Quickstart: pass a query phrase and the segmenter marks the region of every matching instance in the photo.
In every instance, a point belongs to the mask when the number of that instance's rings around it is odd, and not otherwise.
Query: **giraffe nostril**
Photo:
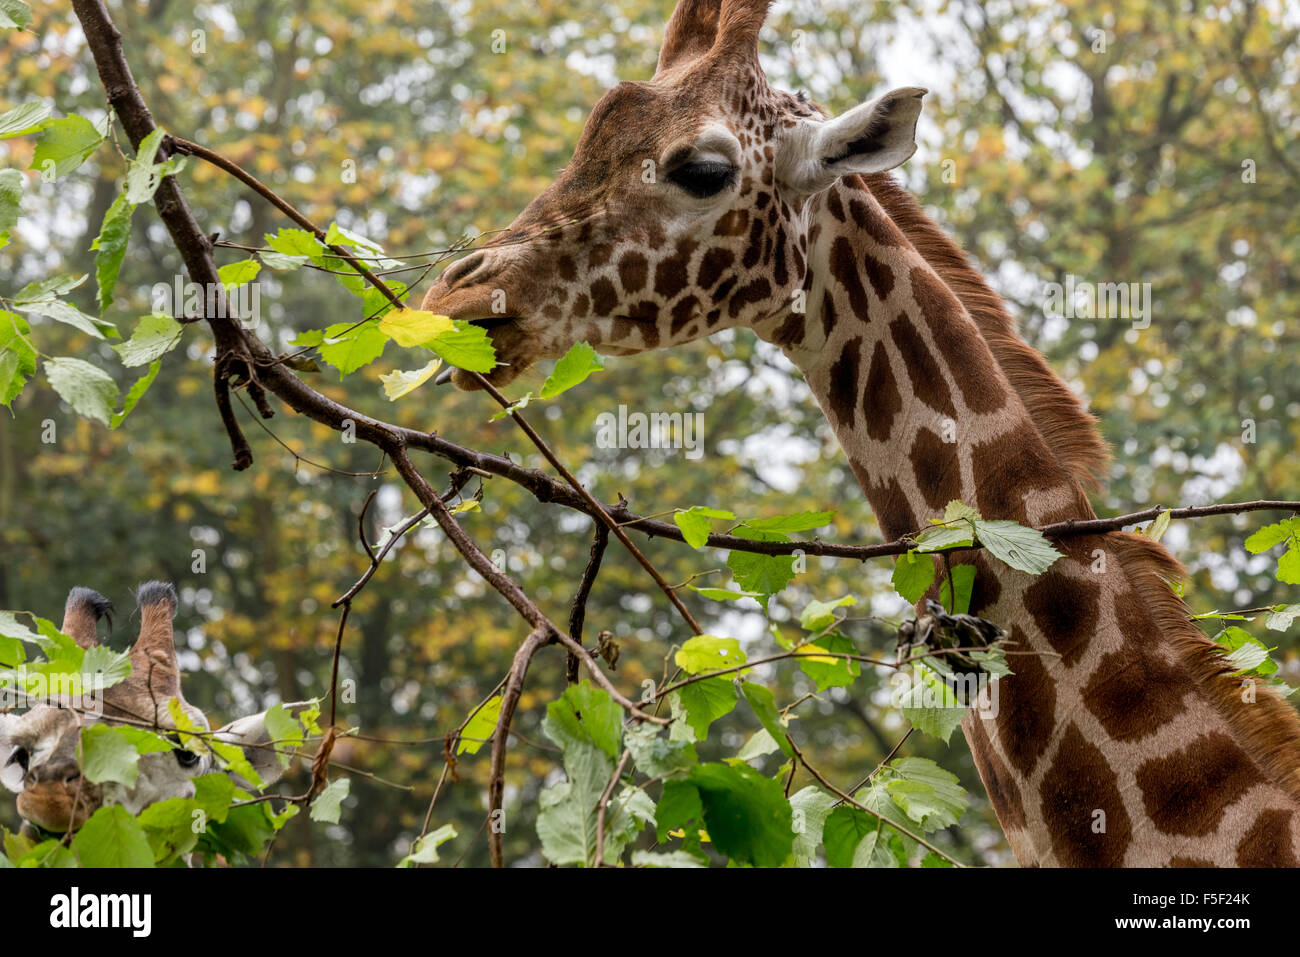
[[[468,277],[482,265],[486,257],[483,253],[479,252],[470,255],[454,263],[445,270],[440,277],[450,286]]]

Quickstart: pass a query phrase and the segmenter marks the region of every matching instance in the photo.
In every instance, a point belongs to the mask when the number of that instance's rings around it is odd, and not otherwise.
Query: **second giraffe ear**
[[[882,172],[897,167],[911,157],[916,150],[915,131],[921,108],[921,98],[929,91],[919,88],[900,88],[887,93],[877,99],[853,108],[840,116],[821,121],[804,120],[786,134],[779,148],[776,173],[778,181],[793,192],[810,195],[825,189],[841,176]]]

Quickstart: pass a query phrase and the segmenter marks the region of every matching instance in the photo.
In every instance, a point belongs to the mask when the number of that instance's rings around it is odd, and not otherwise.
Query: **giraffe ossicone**
[[[173,734],[180,729],[168,706],[175,700],[197,734],[211,731],[204,713],[186,701],[181,693],[181,674],[174,646],[173,623],[178,601],[172,584],[155,581],[140,586],[136,597],[141,619],[139,635],[130,653],[131,672],[126,679],[92,694],[40,696],[43,700],[24,699],[25,709],[0,714],[0,784],[17,795],[18,814],[26,821],[54,835],[77,829],[104,804],[122,804],[132,815],[159,801],[195,795],[194,779],[217,770],[211,750],[186,750]],[[113,781],[93,782],[83,776],[80,764],[82,730],[100,722],[149,728],[176,741],[174,749],[140,754],[134,786]],[[239,746],[265,786],[276,781],[283,769],[266,728],[264,711],[237,719],[210,734],[218,741]],[[61,630],[87,651],[98,646],[98,622],[112,611],[109,600],[89,588],[75,587],[68,596]],[[251,786],[241,776],[227,770],[240,788]],[[285,705],[290,712],[302,706]],[[83,676],[87,688],[92,676]]]
[[[768,0],[680,0],[668,24],[655,75],[649,82],[621,82],[594,106],[568,167],[500,236],[444,271],[424,298],[423,308],[488,327],[502,364],[489,377],[498,384],[584,340],[606,354],[625,355],[683,343],[741,325],[780,347],[805,376],[888,538],[914,532],[958,498],[990,518],[1034,524],[1094,516],[1084,488],[1098,486],[1107,458],[1094,420],[1041,356],[1020,339],[1002,302],[957,247],[886,172],[912,155],[920,88],[895,90],[832,119],[801,97],[770,88],[757,57]],[[1035,578],[981,556],[959,560],[976,566],[970,611],[997,623],[1011,636],[1014,675],[1002,679],[997,715],[967,714],[962,729],[1015,857],[1024,865],[1297,865],[1300,861],[1300,719],[1271,688],[1244,688],[1219,649],[1195,625],[1169,583],[1183,571],[1161,545],[1126,532],[1063,539],[1063,557]],[[474,388],[471,378],[456,372],[456,385]]]

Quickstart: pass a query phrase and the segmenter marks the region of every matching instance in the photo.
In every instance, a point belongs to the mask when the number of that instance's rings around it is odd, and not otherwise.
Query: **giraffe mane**
[[[1133,587],[1149,609],[1164,638],[1172,641],[1174,650],[1212,706],[1243,739],[1250,754],[1274,783],[1300,802],[1300,715],[1272,687],[1256,685],[1253,705],[1242,701],[1242,679],[1232,677],[1233,669],[1220,648],[1192,622],[1186,603],[1169,585],[1185,578],[1186,570],[1159,542],[1128,532],[1112,532],[1108,536]]]
[[[1001,299],[974,268],[965,252],[925,214],[913,195],[899,185],[888,172],[866,176],[866,186],[920,254],[930,264],[974,319],[998,364],[1021,399],[1045,443],[1065,469],[1084,487],[1099,491],[1109,462],[1109,451],[1097,428],[1097,421],[1039,353],[1021,339]]]

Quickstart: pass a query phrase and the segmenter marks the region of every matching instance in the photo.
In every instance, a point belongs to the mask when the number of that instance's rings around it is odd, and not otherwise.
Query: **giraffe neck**
[[[995,708],[970,712],[962,725],[982,779],[1016,857],[1024,865],[1112,866],[1286,864],[1300,861],[1300,725],[1293,710],[1266,688],[1242,688],[1191,621],[1166,582],[1181,570],[1159,545],[1124,532],[1062,540],[1063,556],[1042,576],[1032,577],[979,554],[970,611],[1001,624],[1008,634],[1013,675],[998,682]],[[760,335],[781,346],[802,372],[825,413],[888,539],[900,537],[942,514],[947,501],[961,499],[989,519],[1010,519],[1029,525],[1093,516],[1066,450],[1096,446],[1095,437],[1043,439],[1052,412],[1028,408],[1022,396],[1069,396],[1059,378],[1032,387],[1010,380],[984,333],[945,282],[859,180],[844,180],[806,208],[810,241],[805,310],[778,315],[757,326]]]

